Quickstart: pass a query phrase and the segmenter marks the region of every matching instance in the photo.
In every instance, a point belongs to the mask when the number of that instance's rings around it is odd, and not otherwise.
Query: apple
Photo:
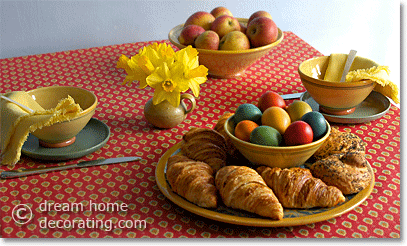
[[[188,45],[193,45],[195,41],[196,38],[206,30],[202,27],[197,25],[189,25],[184,27],[183,28],[178,38],[178,41],[182,44],[187,46]]]
[[[258,17],[267,17],[271,19],[272,19],[271,13],[270,15],[268,12],[261,10],[259,11],[258,11],[254,13],[250,16],[248,22],[246,23],[249,23],[254,19]]]
[[[250,42],[246,35],[243,33],[239,31],[232,31],[221,38],[219,45],[219,49],[222,50],[243,50],[250,49]]]
[[[211,14],[216,18],[223,15],[233,16],[233,15],[230,10],[229,11],[226,7],[220,6],[215,8],[209,13]]]
[[[226,15],[222,15],[214,20],[211,27],[211,30],[216,32],[219,36],[219,38],[221,38],[231,31],[240,31],[240,25],[239,21],[235,18],[231,16]]]
[[[268,108],[274,106],[280,107],[280,108],[284,109],[286,108],[286,104],[283,98],[277,93],[272,91],[268,91],[261,95],[258,102],[258,108],[263,112]]]
[[[283,138],[287,146],[301,145],[311,143],[313,140],[313,131],[311,127],[308,123],[305,122],[300,120],[301,121],[296,121],[291,123],[287,128],[284,133]]]
[[[269,18],[265,17],[257,17],[250,22],[247,27],[246,35],[247,35],[253,48],[262,46],[270,44],[276,41],[278,36],[278,30],[277,26],[274,21]]]
[[[196,48],[214,50],[218,50],[219,48],[219,43],[220,41],[219,36],[216,32],[209,30],[207,30],[198,36],[195,40],[194,44]]]
[[[202,27],[206,30],[209,30],[211,27],[212,23],[215,19],[215,17],[211,14],[207,12],[202,11],[198,11],[191,15],[186,21],[184,25],[184,26],[191,25],[197,25]]]
[[[246,34],[247,28],[247,24],[239,22],[240,26],[240,31]]]

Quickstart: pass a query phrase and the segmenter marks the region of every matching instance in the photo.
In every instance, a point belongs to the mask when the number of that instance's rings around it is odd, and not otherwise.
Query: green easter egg
[[[279,146],[282,142],[283,139],[281,133],[280,135],[279,131],[272,127],[263,125],[265,126],[260,126],[254,129],[251,134],[250,137],[250,142],[254,144],[269,146]]]

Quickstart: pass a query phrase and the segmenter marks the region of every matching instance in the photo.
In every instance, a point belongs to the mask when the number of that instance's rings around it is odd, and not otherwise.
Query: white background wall
[[[358,55],[369,58],[380,64],[390,66],[392,81],[400,85],[400,1],[390,0],[273,0],[261,1],[251,0],[199,1],[185,0],[171,1],[160,0],[108,1],[104,0],[76,1],[41,1],[37,0],[25,1],[15,1],[0,0],[0,58],[4,58],[115,44],[167,39],[168,31],[176,25],[184,22],[189,15],[197,11],[211,11],[214,7],[223,6],[228,7],[236,17],[248,17],[257,10],[265,10],[269,12],[280,29],[293,32],[325,55],[332,53],[348,53],[350,49],[358,50]]]

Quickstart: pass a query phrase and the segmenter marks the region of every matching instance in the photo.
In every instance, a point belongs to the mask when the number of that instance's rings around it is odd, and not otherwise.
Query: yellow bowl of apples
[[[199,51],[199,63],[208,68],[210,76],[218,78],[232,78],[242,76],[245,70],[258,60],[269,52],[282,41],[284,36],[282,31],[276,27],[278,33],[272,42],[261,46],[257,45],[253,46],[251,41],[248,47],[247,39],[261,40],[267,37],[260,32],[249,34],[256,37],[250,38],[246,32],[247,24],[250,19],[242,18],[237,18],[230,16],[221,16],[213,19],[211,25],[204,27],[206,35],[202,40],[198,41],[199,37],[195,39],[191,45]],[[178,25],[171,29],[168,36],[171,43],[180,49],[186,48],[187,42],[180,43],[184,40],[179,36],[183,36],[184,26],[187,27],[190,19],[197,15],[205,15],[209,16],[209,13],[200,11],[189,17],[186,23]],[[219,45],[215,44],[215,48],[199,48],[202,47],[209,47],[204,45],[194,45],[198,42],[200,44],[211,39],[212,32],[207,32],[216,30],[217,34],[221,32],[222,26],[227,21],[232,22],[240,26],[240,31],[235,30],[225,34],[226,37],[219,35]],[[218,19],[228,19],[219,21]],[[222,21],[223,23],[215,24]],[[193,29],[191,32],[197,31]],[[198,16],[198,18],[204,18]]]

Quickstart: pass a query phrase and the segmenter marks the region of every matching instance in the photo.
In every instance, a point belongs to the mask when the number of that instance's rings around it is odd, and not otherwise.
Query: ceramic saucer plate
[[[390,100],[386,97],[376,91],[372,91],[366,99],[362,103],[357,106],[355,110],[352,114],[344,115],[332,115],[321,112],[328,121],[337,123],[352,124],[363,123],[375,120],[385,115],[391,106]],[[319,111],[319,104],[312,98],[308,92],[305,92],[299,99],[309,104],[314,111]]]
[[[22,148],[22,153],[27,156],[36,159],[51,161],[61,161],[78,158],[94,152],[102,147],[108,140],[110,135],[110,131],[108,126],[102,122],[94,118],[92,118],[82,130],[78,133],[76,137],[76,141],[72,144],[68,146],[59,148],[49,148],[43,147],[39,144],[39,140],[31,134],[28,137]]]

